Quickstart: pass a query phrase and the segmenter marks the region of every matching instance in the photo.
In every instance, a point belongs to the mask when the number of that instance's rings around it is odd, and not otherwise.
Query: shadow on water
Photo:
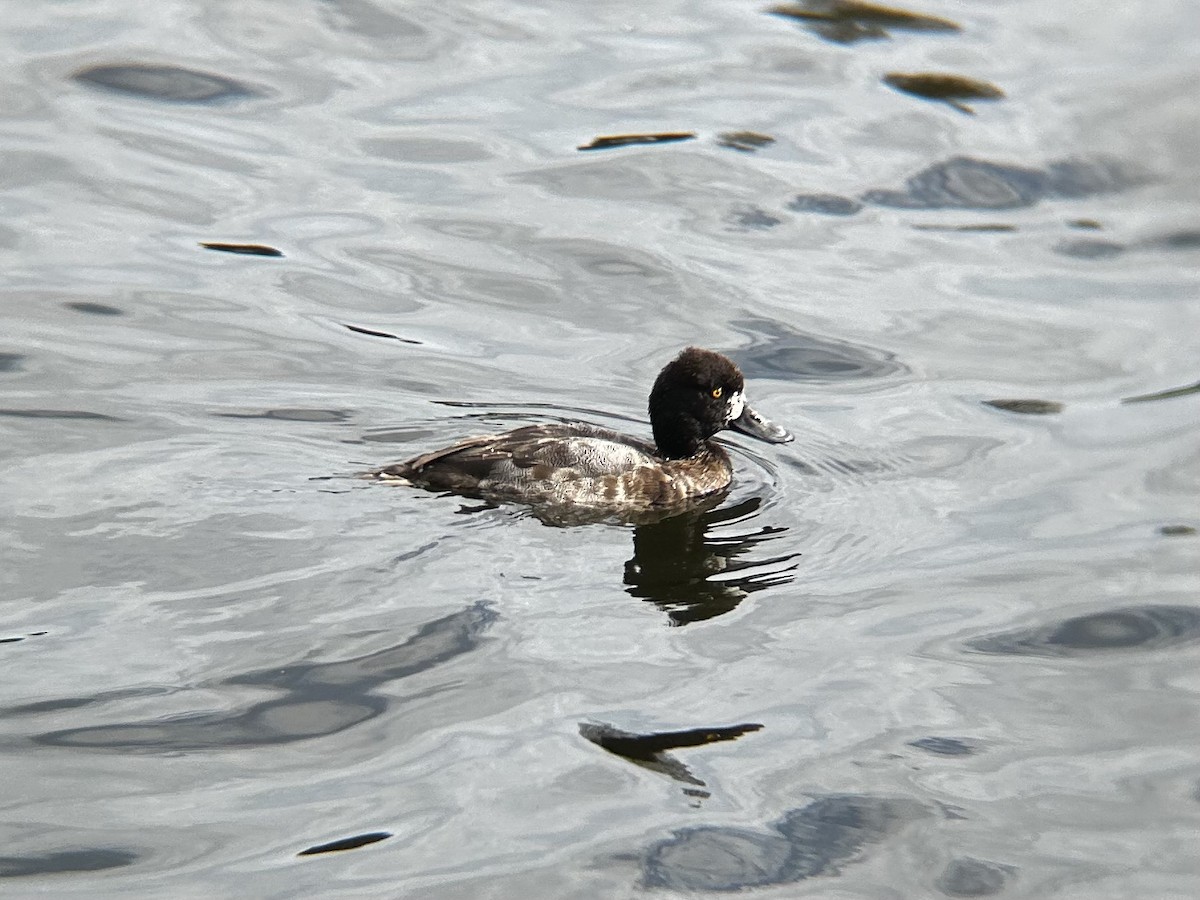
[[[667,613],[671,625],[681,626],[730,613],[749,593],[791,581],[798,552],[756,560],[738,559],[761,544],[781,537],[788,529],[776,526],[761,526],[746,534],[715,531],[719,526],[735,526],[754,518],[763,500],[753,497],[729,507],[712,509],[712,502],[703,507],[664,520],[635,526],[633,539],[634,555],[625,565],[624,580],[628,594],[653,603]]]
[[[652,846],[642,859],[644,885],[688,891],[734,891],[755,887],[795,882],[817,876],[837,874],[840,866],[856,861],[870,845],[878,843],[900,831],[904,825],[929,815],[926,809],[916,801],[854,795],[829,795],[790,812],[765,831],[705,825],[678,831],[670,838]]]
[[[966,647],[977,652],[991,654],[1037,656],[1080,656],[1103,652],[1130,650],[1152,650],[1193,643],[1200,639],[1200,607],[1161,605],[1149,605],[1140,607],[1118,608],[1071,618],[1043,626],[986,636],[969,641]]]
[[[334,734],[382,714],[394,700],[372,692],[384,684],[425,671],[477,648],[483,632],[496,620],[496,613],[481,601],[461,611],[428,623],[404,643],[360,657],[325,663],[299,663],[254,671],[218,682],[218,686],[255,686],[279,691],[282,695],[237,712],[196,714],[165,720],[160,719],[58,730],[34,737],[37,744],[110,750],[180,751],[281,744]]]

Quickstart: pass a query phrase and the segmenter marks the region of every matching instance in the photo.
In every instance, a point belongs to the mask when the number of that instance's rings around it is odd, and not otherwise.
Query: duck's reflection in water
[[[660,521],[637,525],[634,530],[634,555],[625,565],[624,581],[629,594],[654,603],[666,612],[671,624],[679,626],[716,617],[734,609],[749,593],[792,580],[798,552],[764,558],[743,558],[761,544],[778,539],[788,530],[784,527],[753,524],[762,501],[756,496],[724,508],[715,508],[724,497],[717,497],[700,507]]]

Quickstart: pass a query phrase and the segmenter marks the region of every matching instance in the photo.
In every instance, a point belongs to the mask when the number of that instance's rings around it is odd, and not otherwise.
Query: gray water
[[[15,5],[0,18],[0,529],[1,892],[6,896],[571,898],[696,895],[742,889],[763,897],[1192,897],[1200,895],[1200,538],[1198,346],[1200,16],[1191,2],[939,4],[913,9],[959,25],[839,24],[769,15],[759,3],[467,4],[86,1]],[[726,351],[743,366],[754,406],[799,436],[781,448],[729,438],[738,480],[720,506],[656,524],[552,527],[526,511],[365,482],[354,474],[472,434],[528,422],[583,419],[646,435],[645,396],[658,368],[687,343]],[[981,79],[1006,94],[959,107],[892,89],[883,77],[924,71]],[[579,151],[598,136],[693,131],[692,140]],[[229,253],[200,243],[265,245],[280,255]]]

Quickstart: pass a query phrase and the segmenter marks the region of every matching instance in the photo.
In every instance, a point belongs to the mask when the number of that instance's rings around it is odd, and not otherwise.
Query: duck
[[[365,474],[374,480],[491,501],[517,501],[536,507],[566,507],[600,513],[682,510],[728,490],[733,479],[733,466],[727,451],[711,438],[726,428],[773,445],[793,441],[793,434],[756,412],[746,401],[743,374],[732,360],[719,352],[688,346],[663,367],[651,388],[648,405],[653,441],[582,422],[532,424],[501,433],[475,436]]]

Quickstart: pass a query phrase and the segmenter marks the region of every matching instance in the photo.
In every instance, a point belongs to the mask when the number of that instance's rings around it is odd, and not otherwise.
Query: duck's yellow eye
[[[711,390],[711,396],[715,399],[719,399],[722,397],[723,391],[722,387],[717,386]]]

